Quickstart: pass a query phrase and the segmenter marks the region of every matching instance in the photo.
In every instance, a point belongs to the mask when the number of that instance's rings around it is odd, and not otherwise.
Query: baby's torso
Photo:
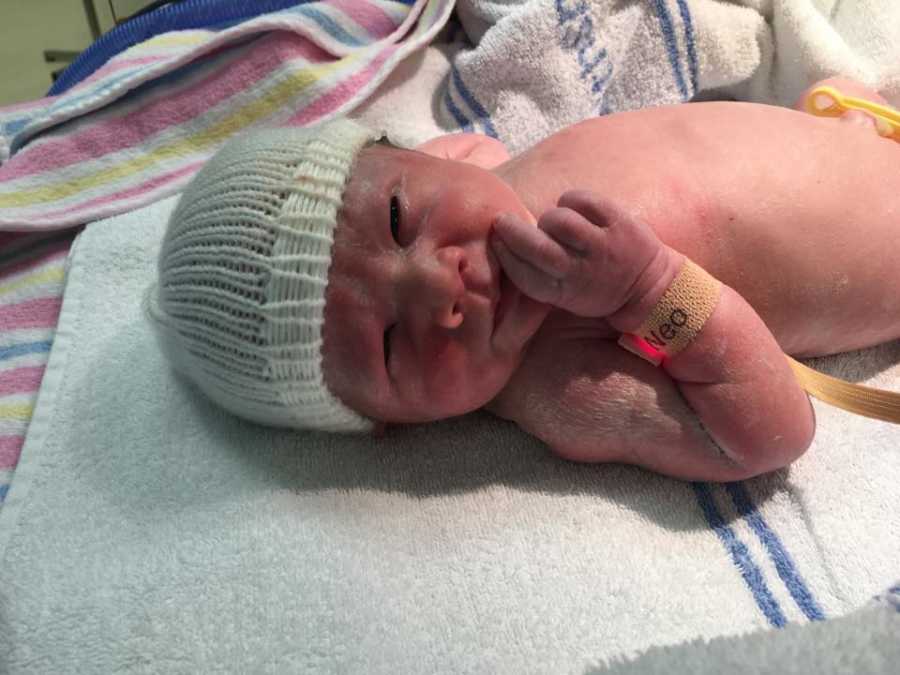
[[[500,170],[534,215],[554,207],[561,193],[573,188],[590,189],[615,198],[653,226],[662,241],[685,254],[743,295],[764,319],[786,351],[797,354],[841,351],[889,339],[891,326],[873,324],[865,306],[876,300],[882,309],[900,317],[900,300],[886,298],[885,279],[900,252],[896,231],[900,202],[896,144],[855,128],[782,108],[738,103],[708,103],[654,109],[588,120],[558,133],[514,159]]]

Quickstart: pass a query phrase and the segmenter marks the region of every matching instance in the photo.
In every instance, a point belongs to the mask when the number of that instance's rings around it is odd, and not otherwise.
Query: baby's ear
[[[471,133],[457,133],[438,137],[425,142],[416,147],[418,151],[443,159],[459,161],[490,170],[509,160],[510,156],[504,144],[498,140],[481,134]]]

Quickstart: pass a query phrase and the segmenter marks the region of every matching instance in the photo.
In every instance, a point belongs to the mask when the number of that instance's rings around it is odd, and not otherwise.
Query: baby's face
[[[324,340],[324,374],[329,387],[345,403],[362,414],[386,422],[422,422],[462,414],[485,405],[499,393],[520,362],[525,346],[545,318],[548,308],[523,296],[506,279],[487,242],[493,222],[500,213],[509,212],[533,220],[512,189],[501,179],[485,169],[412,151],[374,145],[361,151],[346,189],[336,232],[326,297]]]

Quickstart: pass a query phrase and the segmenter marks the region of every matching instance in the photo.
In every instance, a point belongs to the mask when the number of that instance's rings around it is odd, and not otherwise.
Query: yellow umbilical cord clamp
[[[658,366],[664,357],[672,357],[684,349],[698,334],[718,303],[722,284],[686,257],[681,269],[643,323],[633,334],[623,334],[618,341],[620,346]]]
[[[850,110],[861,110],[873,115],[876,121],[876,129],[881,136],[900,142],[900,112],[890,107],[861,98],[844,95],[834,87],[824,85],[812,89],[805,99],[804,106],[807,112],[816,116],[839,117]]]

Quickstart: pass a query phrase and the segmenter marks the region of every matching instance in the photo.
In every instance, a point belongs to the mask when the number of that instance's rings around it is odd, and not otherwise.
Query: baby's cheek
[[[425,393],[430,401],[442,407],[441,413],[447,416],[467,413],[481,407],[494,397],[502,384],[498,366],[493,363],[478,363],[463,345],[455,342],[447,342],[443,348],[434,353],[425,374]]]

